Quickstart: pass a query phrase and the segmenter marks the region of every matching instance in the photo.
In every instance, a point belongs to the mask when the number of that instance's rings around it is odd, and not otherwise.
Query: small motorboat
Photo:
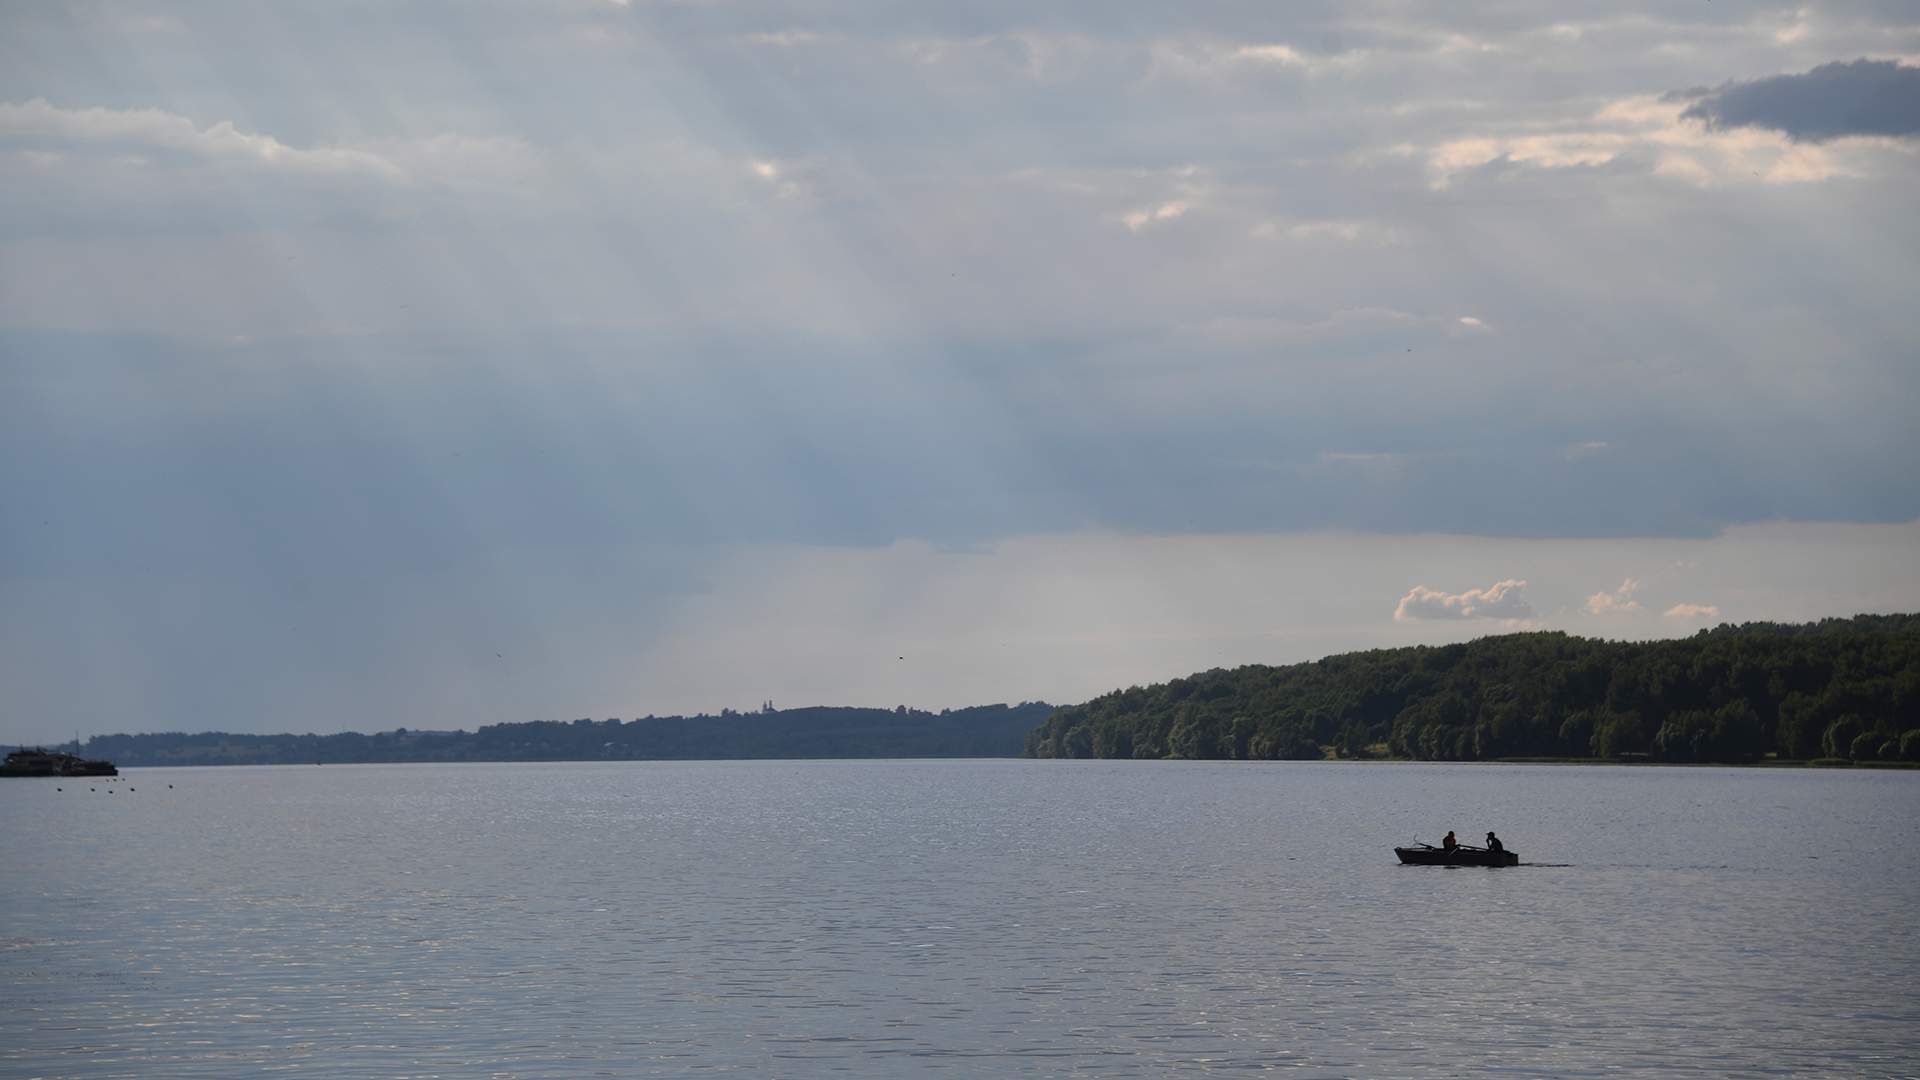
[[[1519,865],[1519,856],[1515,852],[1462,845],[1450,850],[1422,843],[1412,847],[1395,847],[1395,852],[1402,864],[1437,865],[1457,865],[1499,867]]]

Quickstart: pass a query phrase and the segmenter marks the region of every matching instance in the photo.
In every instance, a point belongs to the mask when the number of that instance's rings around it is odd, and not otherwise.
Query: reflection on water
[[[1487,1069],[1554,1076],[1646,1073],[1886,1075],[1920,1071],[1918,775],[1904,773],[1391,765],[976,761],[444,766],[136,770],[113,797],[37,780],[0,783],[0,1072],[8,1075],[248,1077],[287,1069],[331,1076],[903,1076],[1140,1076],[1285,1068],[1307,1075],[1443,1076]],[[1399,866],[1391,846],[1451,829],[1475,837],[1492,827],[1528,862],[1564,864],[1500,870]]]

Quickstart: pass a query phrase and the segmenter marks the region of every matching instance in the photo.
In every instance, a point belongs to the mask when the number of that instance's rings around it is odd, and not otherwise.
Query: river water
[[[280,1071],[330,1077],[901,1077],[1145,1077],[1283,1070],[1306,1076],[1920,1075],[1920,773],[1524,766],[1002,761],[868,761],[144,769],[108,781],[0,781],[0,1074],[59,1077],[252,1077]],[[1454,829],[1470,840],[1493,828],[1531,865],[1501,870],[1399,866],[1390,847]]]

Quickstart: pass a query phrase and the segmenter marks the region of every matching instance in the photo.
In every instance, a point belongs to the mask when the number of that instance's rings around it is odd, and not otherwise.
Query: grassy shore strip
[[[1595,766],[1725,767],[1842,769],[1848,768],[1897,770],[1920,768],[1920,763],[1901,761],[1855,761],[1844,758],[1787,759],[1765,759],[1747,762],[1672,762],[1644,759],[1610,759],[1567,757],[1503,757],[1490,760],[1496,764],[1538,764]]]
[[[1896,761],[1854,761],[1846,758],[1778,759],[1770,757],[1747,762],[1668,762],[1641,756],[1606,758],[1560,756],[1509,756],[1466,763],[1587,766],[1666,767],[1710,767],[1846,769],[1850,768],[1900,770],[1920,769],[1920,762]],[[1323,747],[1328,761],[1356,763],[1413,763],[1421,759],[1382,754],[1351,756],[1339,755],[1333,746]]]

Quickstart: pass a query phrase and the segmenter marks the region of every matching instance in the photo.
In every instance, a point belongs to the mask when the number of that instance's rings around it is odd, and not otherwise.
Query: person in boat
[[[1454,851],[1458,846],[1453,830],[1449,830],[1443,840],[1443,850],[1450,852]]]
[[[1486,834],[1486,846],[1488,851],[1494,853],[1500,853],[1504,852],[1504,848],[1501,842],[1497,837],[1494,832],[1490,831]]]

